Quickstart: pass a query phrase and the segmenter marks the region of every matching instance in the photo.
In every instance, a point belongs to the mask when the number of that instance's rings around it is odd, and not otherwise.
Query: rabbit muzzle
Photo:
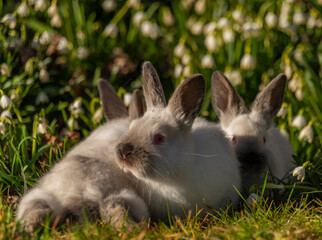
[[[125,161],[130,161],[131,158],[129,157],[132,155],[134,148],[132,144],[128,143],[122,144],[124,143],[120,144],[119,144],[118,148],[118,152],[117,150],[119,157],[119,159]]]

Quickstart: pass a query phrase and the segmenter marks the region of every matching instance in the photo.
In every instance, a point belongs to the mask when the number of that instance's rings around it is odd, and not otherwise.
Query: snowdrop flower
[[[0,118],[2,122],[4,120],[12,119],[12,115],[10,111],[8,110],[4,110],[1,114]]]
[[[203,14],[205,12],[206,6],[206,1],[204,0],[199,0],[195,3],[194,8],[195,12],[199,15]]]
[[[302,115],[297,115],[293,120],[291,124],[292,128],[293,127],[303,128],[307,123],[307,122],[304,116]]]
[[[82,105],[82,101],[80,98],[78,99],[73,103],[69,106],[69,109],[72,114],[75,118],[78,118],[79,115],[83,113]]]
[[[44,134],[47,132],[48,125],[47,124],[45,120],[46,119],[44,119],[40,117],[38,120],[37,131],[37,133]]]
[[[127,92],[127,93],[124,94],[124,100],[123,100],[125,105],[128,106],[129,106],[130,103],[132,98],[132,94]]]
[[[135,13],[133,17],[133,25],[136,26],[140,26],[142,22],[145,17],[145,13],[143,11],[139,11]]]
[[[115,10],[116,6],[116,2],[113,0],[106,0],[102,3],[102,7],[104,11],[109,12],[113,12],[111,11]]]
[[[149,21],[144,21],[141,26],[141,34],[142,32],[143,36],[148,37],[155,40],[158,36],[159,34],[159,30],[158,25]]]
[[[302,101],[304,97],[304,93],[303,93],[302,89],[297,89],[295,93],[296,98],[298,101]]]
[[[188,65],[190,63],[191,59],[191,55],[187,53],[185,53],[182,58],[181,60],[184,65]]]
[[[217,37],[215,37],[212,35],[208,35],[205,39],[204,43],[206,47],[208,50],[208,51],[212,52],[216,52],[219,48],[218,46],[218,42],[216,38]]]
[[[170,10],[166,10],[168,11],[164,11],[163,16],[163,23],[167,26],[172,26],[174,24],[175,20]]]
[[[51,20],[51,26],[54,27],[58,28],[61,27],[62,24],[60,16],[57,14],[53,16]]]
[[[36,103],[36,105],[48,103],[49,102],[49,98],[47,94],[44,92],[42,91],[38,93],[35,103]]]
[[[104,109],[100,108],[96,110],[93,116],[93,121],[97,123],[98,123],[102,120],[103,116],[103,110]]]
[[[191,74],[191,70],[189,65],[188,65],[183,68],[183,72],[182,73],[184,77],[189,77]]]
[[[234,10],[232,13],[232,17],[234,20],[235,21],[238,23],[242,23],[244,22],[244,18],[243,13],[239,10]]]
[[[203,27],[203,23],[199,21],[197,21],[191,26],[191,30],[190,28],[192,34],[196,35],[200,35],[202,33]]]
[[[288,86],[289,90],[292,90],[290,91],[295,92],[301,85],[300,79],[296,76],[295,76],[289,81]]]
[[[294,59],[298,62],[302,62],[303,60],[303,51],[297,48],[294,52]]]
[[[8,64],[4,63],[2,64],[1,65],[1,75],[5,75],[10,76],[10,70]]]
[[[128,6],[134,8],[136,8],[140,5],[141,1],[142,0],[128,0],[127,3]]]
[[[242,58],[240,64],[242,69],[248,70],[251,69],[255,68],[256,63],[254,58],[249,54],[245,54]]]
[[[177,78],[180,76],[183,70],[183,68],[181,64],[177,64],[175,67],[174,72],[174,76]]]
[[[47,45],[51,42],[52,36],[52,34],[48,33],[50,32],[44,31],[41,35],[39,39],[39,43],[42,45]]]
[[[251,37],[255,37],[255,38],[259,36],[261,27],[256,23],[250,22],[246,22],[243,26],[243,34],[245,38]]]
[[[286,106],[283,106],[282,104],[282,106],[276,115],[278,117],[285,118],[287,114],[287,110]]]
[[[77,50],[77,58],[81,60],[85,59],[87,58],[89,54],[89,50],[85,47],[79,47]]]
[[[67,38],[62,36],[59,40],[59,41],[56,48],[58,52],[62,54],[68,52],[68,42]]]
[[[26,3],[22,3],[18,6],[17,11],[18,15],[21,17],[27,17],[29,16],[29,12],[28,5]]]
[[[294,13],[293,18],[293,23],[296,25],[302,25],[306,23],[306,15],[302,12],[298,11]]]
[[[1,99],[0,100],[0,106],[4,109],[5,109],[13,104],[12,103],[12,102],[10,98],[6,95],[2,95]]]
[[[274,13],[270,12],[268,12],[265,17],[265,22],[269,28],[274,28],[277,24],[278,19],[277,17]]]
[[[230,43],[234,42],[235,38],[235,35],[232,29],[228,28],[226,28],[223,30],[222,37],[224,42],[226,43]]]
[[[49,75],[46,69],[45,68],[41,68],[39,75],[40,82],[43,83],[48,83],[49,81]]]
[[[69,118],[67,122],[68,127],[71,129],[74,128],[72,129],[78,130],[79,129],[79,125],[77,120],[72,118]]]
[[[211,22],[209,23],[208,23],[204,26],[203,31],[204,35],[207,36],[213,34],[213,33],[216,28],[216,24],[215,22]]]
[[[217,26],[219,29],[223,29],[229,27],[230,24],[228,19],[224,17],[220,18],[217,24]]]
[[[306,27],[310,29],[313,29],[315,27],[316,23],[316,19],[314,17],[310,16],[309,16],[307,20],[307,22]]]
[[[225,72],[225,74],[229,80],[232,84],[233,86],[237,86],[241,84],[242,80],[242,78],[241,74],[239,70],[233,70],[229,72]]]
[[[118,26],[114,23],[109,23],[105,28],[103,33],[104,33],[105,36],[114,38],[117,37],[119,31]]]
[[[0,122],[0,133],[3,134],[6,132],[6,128],[4,123]]]
[[[179,58],[183,57],[183,56],[185,52],[186,48],[184,44],[179,43],[174,49],[174,55]]]
[[[202,58],[201,63],[201,67],[204,68],[213,68],[214,64],[214,61],[212,56],[210,55],[206,55]]]
[[[250,205],[252,205],[259,202],[260,200],[260,196],[254,193],[253,193],[251,194],[250,194],[248,198],[247,197],[246,202]]]
[[[58,14],[57,4],[56,6],[56,4],[52,4],[48,9],[47,12],[49,17],[51,17],[51,18]]]
[[[36,0],[35,5],[35,11],[39,11],[41,12],[45,11],[46,7],[46,1],[44,0]]]
[[[305,126],[300,132],[298,138],[300,141],[304,140],[310,143],[312,143],[313,137],[313,130],[311,126],[309,125]]]
[[[16,26],[17,21],[15,16],[12,14],[6,14],[1,20],[1,22],[9,26],[10,29],[14,29]]]
[[[292,70],[291,66],[290,65],[286,65],[284,71],[285,76],[286,74],[287,79],[290,79],[291,78],[293,73]]]
[[[298,166],[300,167],[296,167],[293,171],[292,174],[293,176],[297,176],[297,180],[300,180],[302,182],[304,181],[305,175],[305,168],[302,166]]]
[[[283,15],[281,14],[279,18],[279,27],[282,29],[286,30],[291,28],[291,26],[288,20],[288,16]]]

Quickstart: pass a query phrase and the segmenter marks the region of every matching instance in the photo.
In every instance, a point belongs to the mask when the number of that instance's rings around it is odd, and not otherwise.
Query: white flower
[[[157,38],[159,34],[159,30],[158,25],[149,21],[144,21],[141,26],[141,34],[142,32],[143,36],[148,37],[154,40],[157,39]]]
[[[304,93],[303,93],[302,89],[297,89],[295,93],[296,98],[298,101],[302,101],[304,97]]]
[[[247,197],[246,202],[250,205],[252,205],[260,201],[260,196],[254,193],[250,194],[248,198]]]
[[[170,10],[166,11],[164,11],[163,16],[163,23],[167,26],[172,26],[174,24],[175,20]]]
[[[15,16],[11,14],[6,14],[1,20],[1,22],[9,26],[9,28],[14,29],[16,26],[17,21]]]
[[[196,13],[200,15],[204,13],[206,8],[206,1],[204,0],[199,0],[195,3],[194,8]]]
[[[311,16],[309,16],[307,20],[307,25],[306,23],[307,28],[312,29],[315,27],[316,23],[316,18],[315,18]]]
[[[296,25],[302,25],[306,23],[306,15],[302,12],[301,12],[298,11],[294,13],[293,18],[293,23]]]
[[[41,35],[39,39],[39,43],[42,45],[46,45],[50,43],[52,38],[52,34],[48,33],[50,32],[44,31]]]
[[[230,72],[225,72],[225,74],[229,80],[232,84],[233,86],[237,86],[241,84],[242,80],[242,78],[241,74],[239,70],[233,70]]]
[[[184,65],[186,65],[190,63],[191,59],[191,58],[190,54],[186,53],[185,53],[182,58],[181,60]]]
[[[217,26],[219,29],[223,29],[229,27],[230,24],[228,19],[224,17],[220,18],[217,24]]]
[[[179,58],[183,57],[184,54],[186,49],[184,44],[179,43],[174,49],[174,55]]]
[[[75,118],[78,118],[79,115],[83,113],[82,105],[82,101],[80,98],[78,99],[73,103],[69,106],[69,109],[72,114]]]
[[[1,114],[0,118],[2,119],[0,120],[12,119],[12,115],[10,111],[8,110],[4,110]]]
[[[67,38],[62,36],[59,40],[59,41],[56,48],[58,52],[62,54],[68,52],[68,42]]]
[[[240,64],[242,69],[246,69],[246,70],[255,68],[256,63],[254,58],[249,54],[245,54],[242,58]]]
[[[246,38],[251,37],[255,37],[255,38],[259,36],[260,34],[261,26],[259,24],[252,22],[246,22],[243,26],[243,36]]]
[[[177,64],[175,67],[174,72],[174,76],[177,78],[181,75],[183,68],[181,64]]]
[[[142,0],[128,0],[127,3],[128,6],[134,8],[136,8],[140,5],[141,1]]]
[[[230,43],[234,42],[235,38],[235,35],[232,29],[228,28],[226,28],[223,30],[222,37],[224,42],[226,43]]]
[[[292,90],[290,91],[295,92],[301,85],[300,79],[299,78],[295,76],[296,77],[294,77],[289,81],[288,86],[289,90]]]
[[[286,1],[285,0],[282,4],[280,11],[280,14],[286,16],[288,16],[290,13],[292,9],[291,5]]]
[[[183,6],[184,10],[189,10],[194,2],[196,1],[194,0],[181,0],[182,8]]]
[[[117,37],[119,31],[118,26],[114,23],[109,23],[105,28],[103,33],[104,33],[105,36],[113,38]]]
[[[293,73],[292,70],[291,66],[290,65],[286,65],[284,71],[285,76],[286,74],[287,79],[290,79],[291,78]]]
[[[0,133],[3,134],[6,132],[6,128],[4,123],[0,122]]]
[[[103,116],[103,110],[104,109],[100,108],[96,110],[93,116],[93,118],[94,122],[98,123],[102,120]]]
[[[305,177],[305,168],[302,166],[298,166],[300,167],[296,167],[293,171],[292,174],[293,176],[297,176],[297,180],[301,180],[302,183]]]
[[[58,14],[58,11],[57,6],[58,5],[54,4],[50,6],[47,11],[48,15],[48,16],[52,18],[54,16]]]
[[[49,98],[47,94],[45,92],[41,91],[42,92],[39,92],[35,101],[36,105],[48,103],[49,102]]]
[[[243,13],[239,10],[234,10],[232,13],[232,17],[234,20],[235,21],[238,23],[243,23],[244,19]]]
[[[203,31],[204,35],[208,36],[209,35],[213,34],[213,33],[216,28],[216,26],[217,26],[215,22],[211,22],[209,23],[208,23],[204,26]]]
[[[307,122],[304,116],[302,115],[297,115],[293,120],[291,124],[292,127],[296,127],[303,128],[307,123]]]
[[[83,60],[81,59],[85,59],[87,58],[89,54],[89,50],[85,47],[79,47],[77,50],[77,58]]]
[[[114,9],[115,11],[115,9],[117,5],[115,1],[113,0],[105,0],[102,4],[102,9],[103,7],[104,11],[108,12],[112,12]]]
[[[44,0],[36,0],[35,7],[35,11],[39,11],[41,12],[45,11],[46,7],[46,1]]]
[[[190,30],[190,32],[193,25],[196,21],[194,16],[191,17],[190,16],[186,23],[186,28]]]
[[[10,76],[10,70],[8,64],[4,63],[2,64],[1,65],[1,75],[6,75]]]
[[[278,19],[276,15],[274,13],[270,12],[268,12],[265,17],[265,21],[268,27],[270,28],[274,28],[277,24]]]
[[[43,118],[40,118],[38,119],[37,132],[41,134],[45,134],[48,127],[48,126],[46,122]]]
[[[46,69],[45,68],[41,68],[39,75],[40,82],[43,83],[48,83],[49,81],[49,75]]]
[[[143,11],[140,11],[136,12],[133,16],[133,25],[136,26],[140,26],[142,22],[145,17],[145,13]]]
[[[203,27],[203,23],[199,21],[195,21],[197,22],[194,22],[190,29],[192,34],[196,35],[200,35],[202,33]]]
[[[291,27],[291,25],[289,21],[288,20],[288,16],[282,15],[282,13],[279,17],[279,27],[282,29],[290,29]]]
[[[78,130],[79,129],[79,125],[77,120],[72,118],[69,118],[67,122],[68,127],[71,129],[74,128],[72,129]]]
[[[288,140],[289,140],[289,136],[288,132],[284,129],[280,129],[280,132],[283,137]]]
[[[214,64],[214,61],[212,56],[210,55],[206,55],[202,58],[201,63],[201,67],[204,68],[213,68]]]
[[[51,26],[54,27],[58,28],[61,27],[62,24],[60,16],[57,14],[53,16],[51,20]]]
[[[303,51],[297,48],[296,50],[295,48],[294,55],[294,59],[298,62],[302,62],[303,60]]]
[[[20,17],[25,17],[29,16],[29,12],[28,5],[26,3],[22,3],[18,6],[17,11],[17,12]]]
[[[212,52],[216,52],[219,48],[218,42],[215,36],[211,35],[208,35],[205,39],[204,43],[206,47],[208,50],[208,51]]]
[[[129,106],[132,98],[132,94],[127,92],[127,93],[124,94],[124,104],[127,106]]]
[[[85,38],[85,36],[84,32],[83,32],[80,30],[78,30],[76,34],[77,39],[82,40],[86,39]]]
[[[4,109],[12,105],[12,102],[10,98],[6,95],[2,95],[1,99],[0,100],[0,106]]]
[[[191,74],[191,69],[189,65],[186,65],[183,69],[183,70],[182,74],[185,78],[190,76]]]
[[[300,132],[298,138],[300,141],[304,140],[310,142],[308,143],[312,143],[313,137],[313,130],[311,126],[309,125],[305,126]]]
[[[276,115],[278,117],[280,117],[285,118],[287,114],[287,108],[283,106],[282,106]]]

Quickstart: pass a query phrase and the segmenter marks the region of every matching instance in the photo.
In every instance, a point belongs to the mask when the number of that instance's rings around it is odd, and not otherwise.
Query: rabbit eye
[[[155,135],[154,138],[154,142],[152,142],[156,145],[160,145],[164,144],[165,140],[165,137],[161,134],[159,133]]]
[[[266,139],[267,138],[263,137],[263,143],[266,143]]]
[[[236,144],[237,140],[235,136],[233,136],[232,141],[233,144]]]

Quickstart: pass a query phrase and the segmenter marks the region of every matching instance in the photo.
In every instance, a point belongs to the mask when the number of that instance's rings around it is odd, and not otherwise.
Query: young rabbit
[[[118,166],[114,157],[114,149],[119,139],[127,130],[132,119],[139,117],[143,114],[143,108],[140,93],[135,90],[129,109],[129,114],[121,99],[117,95],[112,86],[106,81],[100,80],[98,85],[105,116],[110,120],[95,130],[92,134],[83,141],[77,145],[58,163],[45,175],[38,182],[34,188],[23,197],[18,208],[17,216],[17,220],[21,221],[26,231],[31,232],[38,228],[44,222],[46,215],[53,215],[53,220],[58,219],[62,222],[67,217],[71,216],[80,222],[84,221],[84,212],[89,221],[94,220],[100,216],[106,221],[110,221],[112,225],[118,226],[123,223],[129,208],[128,217],[136,222],[149,219],[149,213],[145,202],[136,194],[128,176]]]
[[[116,149],[116,156],[119,165],[126,173],[132,173],[137,191],[149,206],[151,218],[164,220],[168,219],[168,214],[185,218],[185,211],[191,210],[194,214],[197,208],[203,208],[205,203],[216,209],[224,207],[238,200],[238,195],[233,186],[239,188],[240,184],[239,165],[232,148],[220,129],[213,124],[201,119],[195,121],[201,109],[205,93],[205,81],[201,74],[193,75],[182,82],[176,89],[167,106],[162,87],[158,76],[151,63],[145,62],[143,66],[143,93],[146,100],[147,110],[142,117],[131,122],[129,130],[122,138]],[[205,214],[204,210],[201,215]]]
[[[234,147],[237,157],[241,165],[241,171],[244,190],[248,192],[249,188],[254,184],[258,184],[263,182],[266,172],[270,171],[275,178],[282,179],[294,165],[292,161],[292,155],[293,151],[289,142],[283,137],[278,129],[273,126],[273,120],[276,114],[279,110],[283,101],[286,78],[284,74],[280,74],[267,85],[257,96],[249,111],[246,107],[242,99],[224,75],[220,71],[215,71],[212,76],[212,104],[215,111],[220,120],[220,124],[222,128]]]

